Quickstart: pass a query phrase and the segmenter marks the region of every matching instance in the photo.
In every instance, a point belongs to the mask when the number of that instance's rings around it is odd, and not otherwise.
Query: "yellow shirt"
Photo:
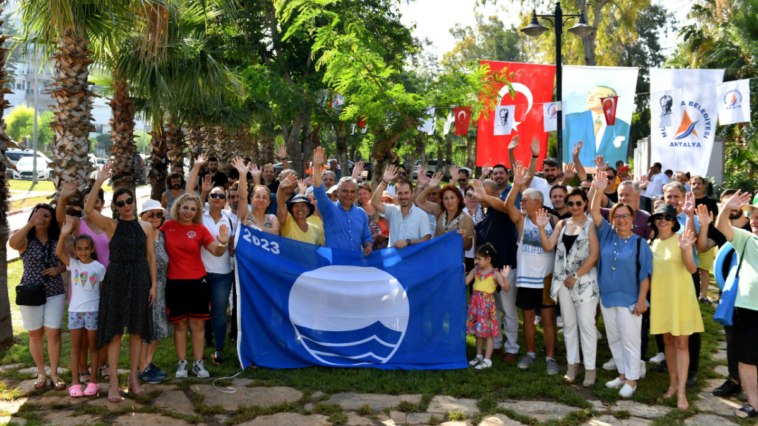
[[[309,217],[306,221],[309,225],[307,232],[304,232],[297,224],[291,213],[288,213],[288,219],[282,227],[281,230],[281,236],[301,242],[324,246],[323,227],[319,218],[313,216]],[[315,217],[316,221],[310,219]]]
[[[494,279],[494,269],[493,271],[483,276],[485,279],[481,279],[475,272],[475,281],[473,289],[477,291],[488,293],[494,293],[497,288],[497,284]]]

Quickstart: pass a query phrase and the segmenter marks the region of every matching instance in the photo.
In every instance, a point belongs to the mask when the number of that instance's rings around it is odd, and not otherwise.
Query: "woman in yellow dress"
[[[654,231],[651,241],[651,249],[653,256],[653,272],[651,282],[651,334],[663,334],[665,344],[666,360],[670,377],[670,386],[663,398],[669,398],[676,394],[678,395],[677,405],[680,410],[687,410],[689,406],[685,394],[685,386],[688,373],[689,361],[688,339],[691,334],[705,331],[691,275],[697,270],[692,249],[698,238],[692,230],[686,229],[679,235],[675,235],[680,229],[676,208],[668,204],[661,204],[650,217],[648,222]]]

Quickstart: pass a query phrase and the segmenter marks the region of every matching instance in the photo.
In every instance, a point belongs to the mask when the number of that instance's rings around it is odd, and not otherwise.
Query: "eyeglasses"
[[[459,179],[458,181],[459,183],[463,183],[467,182],[468,179],[464,178],[463,179]]]
[[[630,218],[632,216],[629,214],[623,214],[619,215],[614,215],[613,218],[614,220],[618,220],[621,219],[626,220]]]
[[[129,198],[124,201],[119,201],[115,202],[115,205],[120,208],[122,208],[126,205],[132,205],[134,201],[134,199],[133,198]]]
[[[219,199],[223,200],[226,199],[226,195],[225,194],[213,193],[208,195],[210,196],[209,197],[213,199]]]
[[[658,220],[662,219],[666,221],[672,221],[674,220],[674,216],[669,214],[664,214],[660,215],[657,215],[656,219]]]
[[[579,201],[575,202],[570,201],[566,203],[569,207],[575,207],[573,206],[580,207],[585,203],[583,201]]]
[[[159,219],[164,217],[162,210],[161,212],[149,212],[146,214],[146,218],[150,219],[151,218],[157,218]]]
[[[475,197],[475,195],[471,193],[467,193],[469,194],[466,194],[466,198],[474,199]]]

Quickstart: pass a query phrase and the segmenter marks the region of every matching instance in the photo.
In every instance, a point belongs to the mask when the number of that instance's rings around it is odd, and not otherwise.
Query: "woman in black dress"
[[[123,333],[125,328],[130,337],[130,375],[128,381],[129,392],[140,395],[145,393],[138,380],[138,365],[143,339],[150,340],[153,335],[153,323],[150,307],[156,297],[157,289],[153,228],[149,223],[138,220],[136,216],[136,201],[133,193],[129,189],[121,188],[114,192],[112,201],[120,216],[119,220],[107,218],[94,209],[96,197],[89,197],[85,206],[85,212],[92,222],[105,231],[110,241],[110,262],[101,286],[101,295],[99,307],[98,349],[107,345],[111,373],[117,371]],[[117,374],[111,374],[108,399],[113,402],[120,402]],[[93,186],[93,191],[97,193],[105,180],[110,177],[110,165],[106,164],[98,174],[97,179]]]

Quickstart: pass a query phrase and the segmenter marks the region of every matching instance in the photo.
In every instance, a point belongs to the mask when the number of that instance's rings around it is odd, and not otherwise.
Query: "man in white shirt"
[[[662,164],[657,162],[650,168],[650,172],[648,175],[648,182],[643,182],[640,186],[647,191],[643,195],[651,199],[663,194],[663,186],[669,182],[670,178],[661,172],[662,170]]]
[[[380,215],[388,219],[390,224],[389,246],[399,249],[430,240],[432,236],[430,232],[429,218],[427,213],[414,205],[412,199],[412,183],[406,179],[400,178],[395,182],[396,196],[400,205],[389,205],[381,202],[381,195],[389,183],[397,178],[397,168],[393,166],[387,166],[383,178],[373,193],[371,200],[372,205],[376,208]]]

